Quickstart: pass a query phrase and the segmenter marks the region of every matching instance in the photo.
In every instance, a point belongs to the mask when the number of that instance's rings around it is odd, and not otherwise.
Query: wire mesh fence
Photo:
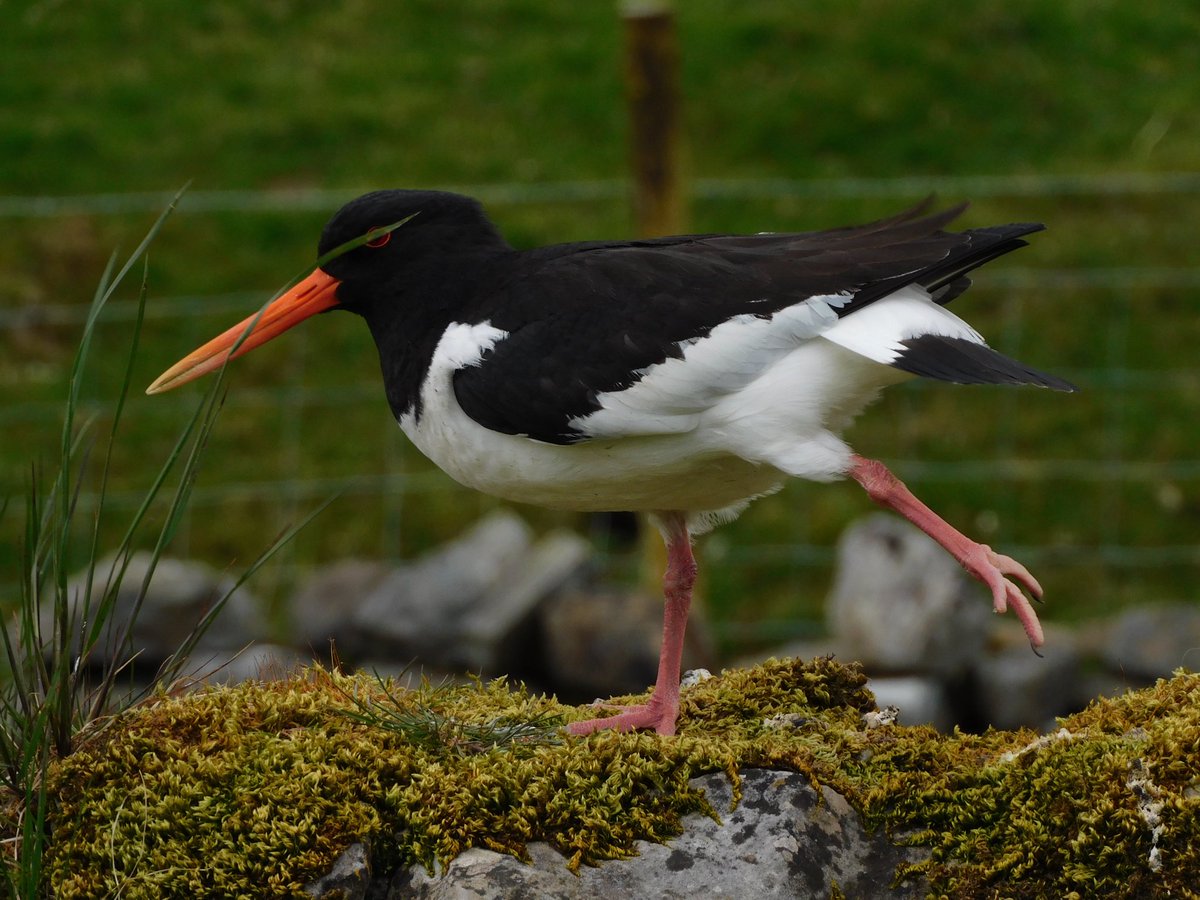
[[[696,180],[690,187],[693,205],[844,197],[905,203],[928,193],[957,198],[1034,198],[1043,209],[1056,203],[1105,206],[1100,230],[1133,232],[1127,254],[1106,244],[1044,264],[1030,250],[988,268],[955,307],[1002,350],[1078,383],[1084,391],[1070,397],[1031,390],[970,389],[915,382],[894,390],[847,435],[861,453],[882,458],[955,525],[1029,563],[1065,615],[1111,610],[1128,601],[1192,599],[1200,560],[1200,371],[1193,362],[1200,337],[1200,260],[1186,254],[1143,253],[1162,230],[1180,231],[1200,208],[1200,173],[815,180]],[[236,377],[177,552],[195,552],[220,565],[251,553],[241,547],[248,531],[269,535],[331,494],[340,498],[294,545],[259,590],[268,593],[293,582],[314,564],[344,555],[406,557],[452,535],[495,502],[454,485],[406,444],[387,411],[366,332],[351,321],[319,329],[297,329],[252,375]],[[752,508],[739,522],[715,533],[700,550],[718,626],[731,645],[808,633],[819,616],[839,529],[871,506],[853,487],[796,485]],[[270,291],[162,296],[152,293],[146,311],[146,333],[168,362],[257,307]],[[106,501],[113,511],[140,503],[136,461],[172,436],[191,401],[174,396],[138,399],[130,408],[129,478],[118,478]],[[183,200],[180,213],[265,212],[287,216],[333,210],[355,191],[194,191]],[[617,180],[554,184],[489,184],[454,187],[499,208],[623,202],[629,186]],[[159,210],[165,194],[108,194],[83,197],[0,197],[0,217],[14,222]],[[57,426],[60,410],[52,390],[25,392],[13,377],[0,411],[2,433],[31,451]],[[86,313],[78,302],[0,308],[0,339],[10,348],[40,328],[70,333]],[[105,312],[106,339],[118,344],[137,316],[137,302],[123,297]],[[1166,197],[1179,217],[1145,226],[1157,213],[1125,214]],[[580,518],[525,510],[539,526],[588,527]],[[5,492],[18,492],[25,472],[6,462]],[[88,398],[101,419],[107,406],[102,381]],[[11,511],[0,524],[7,544],[20,539]],[[610,565],[636,569],[613,550]],[[97,499],[85,490],[79,501],[85,508]]]

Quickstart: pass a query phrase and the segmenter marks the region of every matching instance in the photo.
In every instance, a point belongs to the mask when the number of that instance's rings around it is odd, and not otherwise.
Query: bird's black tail
[[[889,365],[916,375],[962,384],[1003,384],[1034,385],[1061,391],[1072,392],[1077,390],[1076,386],[1060,378],[1031,368],[984,345],[966,339],[928,334],[899,342],[906,349]]]

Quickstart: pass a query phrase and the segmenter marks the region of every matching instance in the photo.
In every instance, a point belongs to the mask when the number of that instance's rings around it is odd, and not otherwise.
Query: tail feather
[[[1077,391],[1076,386],[1058,377],[1033,369],[982,344],[963,338],[927,334],[899,342],[905,348],[890,365],[916,375],[961,384],[1027,384],[1068,392]]]
[[[970,238],[969,242],[948,256],[944,261],[922,273],[919,282],[932,293],[993,260],[1029,244],[1022,237],[1042,230],[1046,227],[1039,223],[1015,223],[1013,224],[968,230],[961,233]]]

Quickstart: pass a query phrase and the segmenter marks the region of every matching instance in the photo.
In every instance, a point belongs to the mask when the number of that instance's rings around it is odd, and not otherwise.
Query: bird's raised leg
[[[678,715],[682,652],[686,625],[697,568],[684,515],[675,512],[659,514],[658,519],[666,542],[668,563],[664,578],[664,625],[657,678],[653,693],[647,704],[627,707],[616,715],[571,723],[567,727],[572,734],[583,735],[607,728],[623,731],[651,728],[663,735],[674,735]]]
[[[995,612],[1003,614],[1010,605],[1035,649],[1044,643],[1044,635],[1035,611],[1022,591],[1022,586],[1035,599],[1040,600],[1042,593],[1040,585],[1024,566],[1009,557],[996,553],[988,546],[971,540],[952,527],[912,494],[910,490],[880,462],[855,455],[849,473],[867,492],[874,501],[901,514],[940,544],[973,576],[985,584],[992,592]]]

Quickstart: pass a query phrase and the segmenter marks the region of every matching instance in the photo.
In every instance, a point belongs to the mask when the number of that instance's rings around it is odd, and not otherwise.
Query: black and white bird
[[[943,230],[964,207],[929,215],[928,203],[888,219],[860,226],[805,233],[721,234],[563,244],[528,250],[512,249],[472,198],[443,192],[392,190],[369,193],[347,204],[327,223],[318,246],[321,256],[358,238],[358,245],[323,265],[264,309],[180,361],[149,386],[148,394],[168,390],[214,369],[320,311],[343,308],[364,318],[377,345],[387,397],[403,431],[424,454],[463,485],[513,501],[566,510],[644,512],[656,523],[667,544],[664,633],[657,681],[649,703],[569,726],[579,735],[609,727],[674,733],[679,703],[680,656],[696,569],[691,538],[735,516],[753,499],[774,492],[791,476],[823,482],[851,477],[877,502],[900,513],[929,534],[990,590],[997,613],[1012,607],[1035,648],[1043,642],[1042,628],[1025,592],[1039,600],[1042,588],[1020,563],[962,535],[917,499],[882,463],[856,455],[839,435],[882,388],[918,376],[959,383],[1030,384],[1069,392],[1073,386],[998,353],[945,305],[969,287],[968,272],[1020,246],[1041,224],[1013,224],[951,232]]]

